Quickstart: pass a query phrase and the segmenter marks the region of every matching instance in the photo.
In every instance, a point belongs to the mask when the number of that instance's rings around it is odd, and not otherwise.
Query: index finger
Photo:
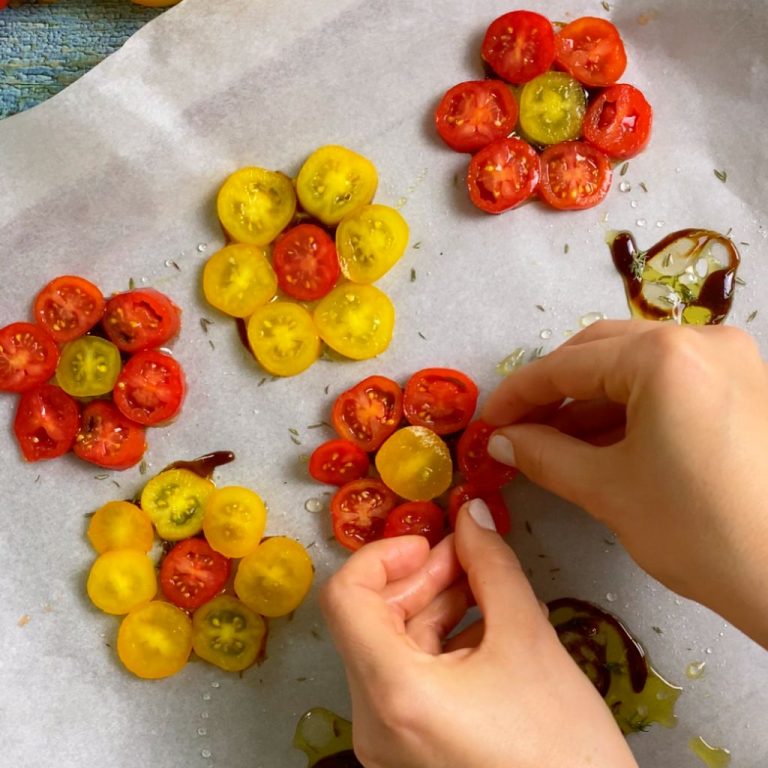
[[[536,408],[560,402],[567,398],[578,400],[591,400],[604,398],[614,402],[626,404],[641,363],[639,354],[625,355],[630,344],[636,345],[635,335],[604,338],[579,344],[562,346],[548,355],[509,374],[489,397],[480,417],[495,427],[517,422]]]

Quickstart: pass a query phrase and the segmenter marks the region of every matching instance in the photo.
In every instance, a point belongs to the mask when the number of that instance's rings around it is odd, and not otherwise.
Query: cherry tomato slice
[[[493,519],[497,532],[503,536],[509,533],[511,529],[511,522],[510,515],[500,491],[496,489],[486,488],[481,489],[470,482],[457,485],[451,489],[448,499],[448,515],[451,528],[455,528],[456,519],[461,506],[472,499],[482,499],[488,507]]]
[[[267,632],[267,626],[264,619],[245,605],[242,601],[227,595],[221,595],[212,599],[194,613],[192,622],[193,634],[192,641],[194,650],[197,656],[226,671],[235,672],[244,670],[256,662],[263,653]]]
[[[250,489],[239,486],[225,486],[214,489],[207,497],[204,505],[203,530],[206,539],[213,549],[227,557],[236,558],[244,557],[252,552],[259,546],[265,530],[267,514],[266,506],[260,496]]]
[[[587,99],[583,86],[571,76],[562,72],[548,72],[525,84],[520,93],[520,129],[524,138],[536,144],[548,145],[578,138],[581,134],[583,118],[587,107]]]
[[[431,429],[421,426],[409,426],[398,430],[383,443],[376,455],[375,464],[383,482],[399,496],[412,501],[426,501],[438,497],[450,487],[453,475],[453,466],[449,448],[443,440]]]
[[[165,556],[160,567],[159,578],[162,591],[166,598],[180,608],[193,611],[211,599],[224,588],[230,573],[230,560],[212,549],[210,545],[202,538],[190,538],[176,544]]]
[[[105,307],[105,299],[96,285],[81,277],[67,275],[58,277],[47,284],[36,297],[33,307],[34,316],[39,324],[46,328],[54,340],[59,343],[70,341],[82,335],[92,328],[102,317]]]
[[[149,679],[157,679],[170,676],[181,670],[186,663],[192,650],[192,622],[185,612],[167,602],[157,600],[139,607],[130,612],[122,621],[118,633],[117,648],[118,656],[127,669],[140,678]]]
[[[132,353],[163,345],[177,335],[180,327],[181,310],[165,294],[153,289],[137,289],[112,296],[107,303],[102,324],[107,337],[123,352]]]
[[[377,189],[378,177],[374,165],[366,158],[344,147],[335,145],[326,145],[314,151],[301,167],[296,182],[297,195],[302,206],[305,210],[324,224],[331,226],[337,224],[345,216],[358,208],[371,202]]]
[[[132,549],[147,553],[152,546],[154,539],[154,530],[151,520],[144,510],[132,502],[118,500],[109,502],[99,508],[92,516],[87,531],[87,537],[96,551],[101,554],[109,550]]]
[[[209,480],[188,469],[180,468],[171,468],[160,473],[147,482],[141,494],[141,507],[148,514],[162,538],[171,541],[179,541],[195,535],[202,530],[206,499],[214,492],[214,484]]]
[[[0,329],[0,391],[22,392],[47,381],[54,373],[59,357],[58,347],[47,331],[39,325],[23,322],[17,322]]]
[[[511,83],[521,84],[548,70],[555,57],[555,38],[553,29],[549,20],[540,14],[521,10],[505,14],[493,21],[487,29],[481,48],[482,57],[500,77]]]
[[[518,105],[506,83],[496,80],[484,80],[463,82],[450,88],[440,101],[435,114],[435,124],[439,135],[451,149],[460,152],[475,152],[494,140],[509,136],[515,128],[518,115]]]
[[[376,450],[398,427],[403,416],[403,393],[397,382],[382,376],[370,376],[338,396],[332,410],[332,422],[335,429],[340,436],[358,445],[363,451],[370,452]]]
[[[63,390],[75,397],[93,397],[111,392],[120,373],[122,362],[119,349],[112,343],[96,335],[87,335],[66,343],[62,348],[56,372],[56,380]]]
[[[86,461],[108,469],[125,469],[139,463],[146,448],[146,444],[144,427],[129,420],[111,403],[98,399],[87,404],[82,413],[81,424],[75,439],[73,450],[78,457]]]
[[[340,275],[340,267],[333,239],[321,228],[312,224],[300,224],[282,233],[275,242],[272,256],[279,287],[285,294],[301,301],[312,301],[324,297],[335,285]]]
[[[650,137],[652,122],[652,109],[640,90],[628,84],[617,84],[606,89],[591,103],[585,116],[583,131],[585,140],[612,158],[620,160],[631,158],[644,149]]]
[[[28,461],[35,461],[54,458],[63,455],[73,446],[80,422],[79,408],[75,400],[57,386],[46,384],[41,384],[21,394],[14,421],[14,431],[24,459]]]
[[[612,171],[608,157],[603,152],[584,142],[575,141],[550,146],[541,154],[541,178],[538,191],[543,200],[553,207],[562,210],[579,210],[594,207],[605,198],[610,188],[612,179]]]
[[[365,544],[382,537],[386,519],[389,513],[399,502],[398,497],[380,479],[366,478],[345,483],[336,493],[331,500],[331,512],[334,535],[339,543],[346,548],[355,551]]]
[[[487,451],[488,440],[495,429],[482,420],[476,420],[467,427],[459,439],[457,447],[457,463],[465,478],[479,488],[498,488],[513,479],[518,473],[517,469],[503,464],[492,458]]]
[[[125,416],[135,422],[145,425],[156,425],[172,419],[180,410],[186,390],[184,374],[180,364],[170,356],[155,350],[150,350],[135,354],[126,363],[116,381],[113,394],[114,403]]]
[[[319,302],[314,311],[313,318],[321,338],[327,345],[340,354],[355,360],[369,359],[385,351],[391,342],[395,320],[395,310],[391,299],[375,286],[346,283],[338,286]]]
[[[315,449],[310,458],[308,467],[310,475],[318,482],[340,486],[350,481],[365,477],[368,473],[370,461],[367,453],[355,443],[345,439],[333,439],[322,444]]]
[[[125,614],[137,607],[147,603],[153,599],[157,591],[157,580],[153,563],[145,553],[132,549],[104,551],[94,562],[88,576],[86,588],[89,596],[94,605],[106,613],[117,615]]]
[[[515,137],[511,137],[494,141],[476,153],[471,159],[467,177],[467,184],[470,198],[474,205],[487,212],[496,214],[516,207],[533,195],[540,178],[539,158],[535,150],[527,142]]]
[[[431,501],[408,501],[394,508],[387,516],[383,531],[383,538],[387,538],[405,535],[418,535],[425,536],[432,548],[441,541],[445,533],[445,514],[441,508]]]
[[[428,427],[439,435],[444,435],[464,429],[471,420],[477,404],[478,390],[474,382],[466,375],[456,370],[444,368],[431,368],[421,370],[413,374],[406,386],[403,399],[403,409],[405,417],[411,425]]]
[[[555,39],[556,61],[562,68],[585,85],[592,87],[602,87],[616,82],[623,73],[626,67],[627,59],[623,43],[616,27],[605,19],[593,17],[582,17],[568,24],[559,31]]]
[[[296,196],[292,182],[285,174],[257,167],[245,167],[234,172],[224,181],[217,195],[217,211],[219,219],[226,232],[235,242],[261,246],[269,244],[293,218],[296,208]]]

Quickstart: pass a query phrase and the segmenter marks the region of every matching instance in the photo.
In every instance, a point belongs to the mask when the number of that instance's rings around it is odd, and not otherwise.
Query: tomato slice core
[[[361,478],[367,475],[370,465],[368,454],[356,444],[346,439],[335,439],[323,443],[315,449],[309,460],[309,473],[313,478],[322,483],[337,485],[342,485],[347,482]]]
[[[112,296],[107,303],[102,325],[107,336],[121,351],[131,353],[163,345],[176,336],[179,330],[181,311],[165,294],[153,289],[137,289]]]
[[[429,541],[430,547],[433,547],[443,539],[445,530],[445,514],[441,508],[431,501],[409,501],[394,508],[387,516],[383,531],[383,538],[387,538],[405,535],[422,535]]]
[[[578,210],[594,207],[604,199],[610,189],[612,178],[612,172],[608,158],[603,152],[584,142],[569,142],[548,147],[541,155],[541,177],[538,194],[550,205],[561,210]]]
[[[64,454],[73,446],[80,419],[79,408],[76,401],[61,389],[53,385],[42,384],[24,392],[19,401],[14,422],[14,431],[23,456],[28,462],[54,458]]]
[[[340,275],[340,267],[334,240],[321,228],[312,224],[300,224],[282,233],[275,242],[273,250],[273,263],[279,286],[284,293],[301,301],[312,301],[324,297],[335,285]]]
[[[586,112],[583,131],[585,140],[613,159],[622,160],[633,157],[645,148],[649,140],[652,126],[652,108],[640,90],[628,84],[617,84],[606,89],[593,101]]]
[[[180,542],[171,549],[162,561],[159,574],[162,591],[166,598],[179,607],[188,610],[194,610],[212,598],[224,588],[230,573],[230,560],[212,549],[203,538],[191,538]]]
[[[105,299],[96,285],[81,277],[65,275],[55,278],[42,289],[34,301],[33,311],[38,323],[45,327],[56,342],[63,343],[77,338],[92,328],[102,317],[105,307]]]
[[[477,404],[478,392],[476,384],[467,376],[459,371],[443,368],[431,368],[415,372],[406,385],[403,401],[403,409],[405,417],[412,425],[428,427],[440,435],[450,434],[465,428],[472,418]]]
[[[332,521],[334,534],[340,544],[350,550],[357,550],[365,544],[382,537],[386,519],[389,513],[398,504],[398,498],[382,481],[375,479],[362,479],[348,482],[340,488],[331,500]]]
[[[81,424],[75,439],[73,450],[78,457],[86,461],[108,469],[125,469],[138,463],[143,455],[146,448],[144,427],[126,418],[112,403],[100,399],[87,404],[82,413]]]
[[[59,357],[59,352],[56,344],[47,331],[41,326],[23,322],[17,322],[0,329],[0,391],[22,392],[47,381],[54,373]]]
[[[603,87],[616,82],[626,69],[627,58],[623,43],[617,28],[610,22],[604,19],[593,17],[584,17],[575,20],[560,30],[555,39],[556,61],[566,71],[585,85],[592,87]]]

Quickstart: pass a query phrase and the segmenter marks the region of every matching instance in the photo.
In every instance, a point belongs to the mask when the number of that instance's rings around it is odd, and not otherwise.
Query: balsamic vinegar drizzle
[[[740,256],[734,244],[729,238],[714,231],[692,228],[674,232],[644,252],[639,250],[632,234],[628,232],[618,232],[610,244],[613,261],[624,281],[628,302],[633,316],[657,320],[673,320],[678,323],[695,325],[718,324],[725,319],[731,307],[735,286],[736,272],[740,263]]]
[[[230,451],[216,451],[188,461],[182,460],[173,462],[164,468],[162,471],[174,469],[184,469],[193,472],[201,477],[209,479],[218,467],[230,463],[235,460],[235,454]]]

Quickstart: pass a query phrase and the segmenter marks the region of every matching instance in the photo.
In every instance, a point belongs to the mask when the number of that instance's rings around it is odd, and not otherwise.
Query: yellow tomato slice
[[[267,626],[265,620],[233,596],[222,595],[212,599],[199,608],[194,614],[192,624],[192,642],[195,653],[201,658],[226,671],[241,671],[252,665],[262,653],[267,633]]]
[[[547,72],[526,83],[521,92],[519,121],[522,132],[527,139],[537,144],[548,145],[575,139],[580,136],[587,103],[584,88],[577,80],[562,72]]]
[[[374,282],[384,275],[402,256],[408,243],[409,229],[405,220],[397,210],[383,205],[368,205],[345,217],[339,224],[336,233],[336,246],[342,273],[350,280],[356,283],[367,284]]]
[[[130,612],[122,621],[118,633],[117,646],[118,656],[127,669],[139,677],[146,679],[157,679],[167,677],[176,673],[184,666],[188,659],[192,648],[192,623],[186,613],[169,603],[158,601],[153,601]]]
[[[203,274],[203,291],[208,303],[226,314],[236,317],[245,317],[251,314],[260,306],[271,300],[277,292],[277,277],[268,259],[266,250],[258,246],[242,244],[233,244],[224,247],[211,256],[205,266]]]
[[[258,308],[250,318],[247,327],[247,336],[252,352],[260,364],[270,373],[280,376],[291,376],[302,372],[318,359],[320,352],[320,341],[317,330],[308,311],[298,304],[287,301],[276,301]]]
[[[453,467],[449,449],[444,441],[430,429],[425,427],[411,426],[399,430],[389,437],[378,450],[375,460],[376,467],[384,483],[399,496],[414,501],[424,501],[433,499],[447,490],[451,485],[453,474]]]
[[[152,546],[154,538],[154,530],[151,521],[146,513],[136,505],[126,501],[111,501],[99,508],[91,518],[87,532],[89,540],[96,551],[102,553],[110,550],[133,549],[146,553]]]
[[[305,210],[327,225],[335,225],[351,212],[371,202],[377,189],[378,179],[375,167],[368,159],[344,147],[333,145],[327,145],[316,150],[304,163],[297,178],[296,187],[299,200]]]
[[[170,541],[177,541],[197,534],[202,528],[205,501],[214,488],[213,483],[189,470],[183,469],[172,469],[160,473],[146,483],[141,495],[141,506],[153,522],[160,537]]]
[[[203,530],[207,541],[214,550],[230,558],[241,558],[255,550],[263,537],[266,523],[266,508],[260,496],[249,489],[237,486],[226,486],[214,490],[206,499],[203,523]]]
[[[240,561],[235,578],[234,586],[237,596],[250,608],[263,616],[276,617],[285,615],[295,610],[300,604],[310,589],[314,576],[314,569],[311,559],[303,546],[298,542],[287,537],[278,536],[265,539],[254,552],[248,555]]]
[[[118,348],[111,342],[96,336],[84,336],[63,345],[56,371],[56,379],[62,390],[75,397],[88,397],[106,394],[112,391],[121,369],[122,363]]]
[[[231,174],[222,185],[217,196],[217,212],[222,225],[231,238],[237,242],[263,246],[271,242],[292,219],[296,208],[296,196],[291,180],[282,173],[255,167],[245,167]]]
[[[321,337],[332,349],[349,358],[359,360],[371,358],[386,350],[391,340],[394,328],[395,316],[395,309],[389,297],[374,286],[348,283],[338,286],[319,302],[314,311],[314,320]]]
[[[157,581],[154,566],[146,554],[137,550],[127,549],[125,550],[110,550],[100,555],[93,563],[87,581],[87,592],[94,605],[104,612],[115,615],[125,614],[135,608],[152,600],[157,591]]]

